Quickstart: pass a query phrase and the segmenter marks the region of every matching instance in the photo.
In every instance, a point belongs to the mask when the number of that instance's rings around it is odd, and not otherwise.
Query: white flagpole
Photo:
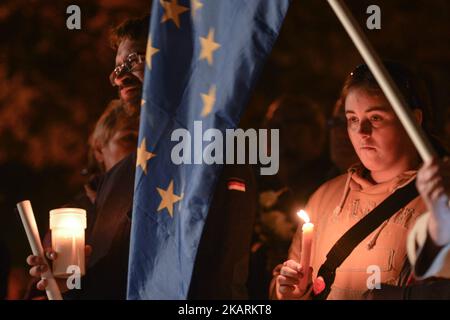
[[[433,148],[420,125],[415,121],[411,110],[407,107],[403,96],[385,68],[377,54],[348,8],[341,0],[327,0],[344,27],[363,58],[392,106],[398,117],[422,158],[424,162],[429,162],[436,154]]]

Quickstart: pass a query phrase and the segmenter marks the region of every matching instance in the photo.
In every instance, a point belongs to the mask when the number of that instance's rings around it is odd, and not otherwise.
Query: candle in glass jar
[[[311,257],[312,243],[314,228],[314,224],[311,223],[308,215],[305,210],[300,210],[297,214],[304,222],[302,229],[302,239],[301,258],[300,263],[303,269],[304,275],[302,283],[301,282],[299,287],[306,288],[309,275],[309,270]]]
[[[79,268],[81,275],[85,275],[85,236],[84,231],[86,227],[86,210],[75,208],[58,208],[50,211],[50,225],[52,241],[52,248],[57,254],[57,258],[53,262],[53,273],[55,277],[60,277],[64,278],[69,276],[73,273],[67,270],[69,266],[75,266]]]

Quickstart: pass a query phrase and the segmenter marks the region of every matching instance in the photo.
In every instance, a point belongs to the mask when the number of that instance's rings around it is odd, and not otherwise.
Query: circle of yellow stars
[[[215,28],[210,28],[206,37],[199,37],[201,50],[198,59],[201,61],[205,59],[209,66],[213,66],[214,62],[214,53],[222,46],[215,39]],[[164,10],[161,23],[172,21],[179,30],[181,27],[180,16],[190,9],[179,4],[177,0],[159,0],[160,4]],[[166,208],[169,214],[173,219],[173,208],[175,204],[183,199],[183,193],[179,196],[174,193],[174,181],[171,180],[167,189],[157,188],[158,193],[161,197],[161,201],[157,211],[161,211]],[[205,117],[211,113],[214,107],[216,100],[216,93],[217,89],[216,85],[211,85],[209,89],[208,93],[200,93],[203,105],[201,116]],[[144,138],[137,150],[137,162],[136,167],[140,166],[145,174],[147,174],[147,162],[157,155],[146,150],[146,142]],[[149,70],[152,70],[152,60],[154,55],[158,53],[160,49],[153,46],[151,34],[147,42],[146,55],[146,63]],[[199,0],[191,0],[191,14],[194,19],[198,11],[203,8],[203,3]],[[143,99],[141,105],[144,106],[145,102]]]
[[[209,66],[212,66],[214,62],[214,54],[221,46],[219,43],[215,41],[215,28],[210,28],[206,37],[199,37],[201,49],[200,51],[199,60],[206,60]],[[190,10],[188,8],[178,4],[178,0],[160,0],[160,3],[164,10],[164,13],[161,22],[162,23],[173,21],[177,28],[181,28],[180,15]],[[208,93],[200,93],[200,95],[203,105],[201,116],[205,117],[211,113],[214,107],[216,100],[216,93],[217,89],[215,85],[211,85],[209,89]],[[146,58],[146,62],[150,71],[152,67],[152,59],[154,55],[158,53],[161,50],[153,46],[152,41],[152,37],[150,36],[147,43]],[[194,18],[198,10],[199,10],[203,7],[203,3],[199,0],[191,0],[191,13]]]

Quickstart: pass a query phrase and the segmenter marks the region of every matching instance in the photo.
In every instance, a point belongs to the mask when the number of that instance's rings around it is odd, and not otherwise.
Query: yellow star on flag
[[[200,37],[201,49],[199,60],[205,59],[207,60],[209,65],[213,65],[213,55],[214,51],[215,51],[221,47],[221,45],[220,44],[215,42],[214,39],[214,34],[215,30],[214,29],[210,29],[207,37]]]
[[[159,206],[157,210],[158,211],[160,211],[167,207],[169,214],[173,219],[173,207],[175,203],[183,199],[183,194],[180,195],[182,196],[178,196],[174,193],[173,188],[174,190],[173,180],[171,180],[167,190],[161,189],[162,188],[157,188],[157,190],[162,198]]]
[[[195,17],[197,11],[203,7],[203,3],[200,2],[200,0],[191,0],[191,9],[192,17]]]
[[[201,115],[202,116],[204,117],[208,115],[212,110],[216,100],[216,86],[214,85],[212,85],[209,90],[208,94],[201,94],[201,97],[203,101],[203,109]]]
[[[152,44],[152,40],[151,36],[150,36],[147,42],[146,53],[146,62],[149,69],[151,70],[152,66],[152,56],[161,50],[158,49],[153,47]]]
[[[147,161],[156,156],[156,154],[147,151],[146,148],[146,139],[144,138],[141,143],[137,150],[137,160],[136,167],[141,166],[141,167],[145,174],[147,174]]]
[[[160,5],[164,8],[165,12],[162,18],[161,23],[163,23],[167,21],[168,20],[173,20],[173,21],[177,27],[178,28],[180,28],[180,20],[179,16],[184,12],[190,10],[186,7],[178,5],[178,0],[174,0],[170,2],[165,0],[160,0]]]

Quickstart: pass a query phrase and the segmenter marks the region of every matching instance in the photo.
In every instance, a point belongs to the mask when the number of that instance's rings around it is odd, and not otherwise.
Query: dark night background
[[[96,120],[108,103],[116,95],[107,78],[114,65],[114,53],[109,47],[108,34],[111,26],[129,16],[137,16],[150,11],[150,1],[126,0],[88,0],[84,1],[38,0],[1,0],[0,8],[0,236],[7,244],[11,253],[15,277],[25,278],[25,258],[30,251],[20,219],[14,211],[16,202],[25,199],[31,200],[42,234],[47,228],[48,211],[65,203],[80,189],[84,181],[81,172],[86,164],[87,138]],[[278,41],[268,62],[242,121],[242,127],[258,128],[271,101],[285,93],[296,93],[307,97],[318,103],[327,117],[331,111],[345,77],[362,60],[326,1],[308,0],[293,0]],[[402,62],[414,68],[427,80],[436,114],[436,129],[445,140],[450,136],[450,41],[450,2],[446,0],[392,0],[376,1],[352,0],[347,2],[381,57]],[[66,7],[72,4],[80,5],[82,29],[73,31],[66,29]],[[381,30],[366,30],[366,8],[373,3],[381,7]]]

